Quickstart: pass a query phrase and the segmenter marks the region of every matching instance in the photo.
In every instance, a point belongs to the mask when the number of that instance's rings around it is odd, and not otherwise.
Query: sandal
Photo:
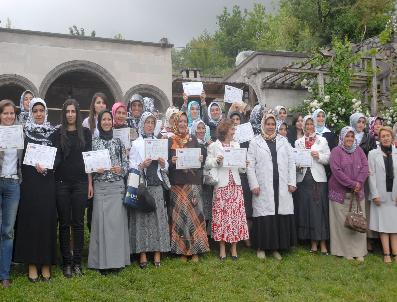
[[[147,262],[141,262],[139,265],[140,268],[142,269],[146,269],[147,267]]]
[[[392,263],[392,261],[390,257],[391,256],[390,253],[385,254],[387,253],[383,254],[384,258],[384,263],[388,264]],[[386,258],[387,257],[389,258]]]
[[[161,262],[160,261],[156,262],[155,260],[154,264],[156,268],[159,268],[161,266]]]

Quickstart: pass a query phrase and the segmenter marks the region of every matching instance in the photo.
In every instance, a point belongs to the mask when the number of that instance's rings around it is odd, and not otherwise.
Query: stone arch
[[[116,80],[106,69],[99,65],[95,63],[89,61],[81,60],[73,60],[61,64],[57,66],[48,73],[43,80],[40,86],[39,90],[40,96],[44,98],[49,88],[54,81],[61,76],[69,72],[80,71],[88,72],[93,74],[103,81],[109,88],[115,99],[119,100],[123,100],[123,96],[122,91],[119,85]]]
[[[0,74],[0,100],[5,99],[9,99],[13,101],[16,106],[20,106],[19,102],[22,92],[26,90],[30,90],[34,95],[38,95],[38,91],[35,85],[28,79],[22,76],[15,74]]]
[[[155,86],[147,84],[139,84],[129,89],[126,93],[124,97],[125,103],[128,103],[130,98],[135,94],[139,94],[143,96],[144,97],[149,97],[154,98],[156,108],[161,112],[165,112],[166,109],[170,106],[170,102],[167,96],[162,90]]]
[[[22,76],[15,74],[4,74],[0,75],[0,87],[6,85],[16,85],[28,90],[32,91],[35,95],[38,95],[38,91],[35,85],[28,79]]]

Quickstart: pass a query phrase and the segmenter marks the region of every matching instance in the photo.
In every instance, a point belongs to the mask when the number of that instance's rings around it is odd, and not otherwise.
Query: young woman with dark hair
[[[60,162],[55,174],[56,184],[57,205],[59,224],[59,236],[60,248],[63,260],[63,273],[65,277],[70,278],[74,274],[78,276],[82,275],[81,262],[81,257],[84,241],[84,216],[87,198],[92,198],[93,194],[92,178],[90,174],[86,175],[82,154],[82,152],[91,151],[92,145],[90,130],[81,126],[81,118],[80,107],[77,101],[73,99],[67,99],[62,106],[61,125],[58,131]],[[72,230],[73,240],[73,254],[71,253],[70,240],[70,230]]]
[[[90,129],[91,133],[93,137],[97,137],[99,134],[97,128],[97,118],[99,113],[103,110],[108,108],[109,106],[108,100],[105,94],[100,92],[98,92],[93,95],[90,107],[89,117],[85,118],[82,124],[83,126],[84,127]]]

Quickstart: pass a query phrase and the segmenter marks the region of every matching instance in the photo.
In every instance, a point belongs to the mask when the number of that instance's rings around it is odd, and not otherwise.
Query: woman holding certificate
[[[124,103],[120,102],[116,102],[112,107],[112,114],[114,118],[114,129],[119,129],[128,127],[127,118],[127,111],[128,113],[127,107]]]
[[[200,146],[196,137],[189,135],[188,122],[186,113],[180,112],[175,117],[174,136],[169,139],[169,171],[171,186],[170,224],[171,244],[171,252],[175,254],[180,255],[183,262],[187,262],[187,257],[191,256],[194,262],[199,261],[198,254],[210,251],[207,237],[201,196],[202,172],[204,157],[197,154],[197,158],[190,157],[190,161],[181,161],[186,158],[178,158],[177,153],[181,154],[187,149],[195,148],[195,152]],[[185,168],[180,168],[182,162]]]
[[[59,240],[63,266],[63,273],[66,278],[82,275],[81,261],[84,242],[84,218],[87,198],[92,198],[93,194],[93,187],[91,174],[87,175],[85,172],[85,166],[83,160],[82,152],[92,151],[92,142],[90,130],[81,126],[81,120],[80,107],[76,100],[72,99],[67,99],[62,106],[61,125],[56,136],[58,141],[60,158],[60,162],[55,173],[56,187],[57,207],[59,223]],[[73,235],[73,254],[71,251],[70,237],[71,232]]]
[[[274,115],[268,113],[264,115],[261,124],[261,128],[262,134],[255,137],[250,143],[248,154],[248,166],[247,173],[250,187],[253,194],[253,245],[257,250],[257,257],[261,259],[266,259],[265,250],[273,251],[273,255],[276,259],[281,260],[280,250],[287,250],[292,246],[296,244],[296,236],[294,216],[294,210],[292,194],[296,189],[296,169],[291,146],[285,138],[276,134],[276,119]]]
[[[226,260],[226,242],[231,244],[231,254],[232,260],[238,260],[237,249],[237,243],[242,240],[248,240],[249,236],[247,223],[244,204],[244,197],[239,173],[245,172],[246,160],[243,167],[230,166],[231,163],[224,162],[224,156],[227,149],[240,148],[240,144],[233,141],[235,131],[235,127],[231,119],[225,119],[220,122],[217,129],[217,134],[218,140],[208,147],[208,155],[205,167],[209,169],[217,169],[218,179],[218,183],[215,185],[212,212],[212,238],[220,243],[220,249],[219,256],[221,261]]]
[[[42,281],[49,281],[51,276],[50,266],[56,263],[57,235],[57,216],[55,186],[54,170],[45,168],[40,164],[33,166],[22,164],[22,171],[21,198],[18,213],[14,260],[15,262],[28,264],[28,277],[31,282],[35,282],[39,281],[39,270],[41,270]],[[39,98],[35,98],[30,102],[29,109],[29,117],[25,125],[25,148],[24,153],[27,154],[26,147],[29,142],[38,145],[51,146],[56,147],[56,138],[54,134],[55,130],[47,121],[48,112],[45,101]]]
[[[298,239],[303,240],[311,240],[311,247],[310,252],[315,253],[318,251],[318,245],[320,242],[320,249],[322,254],[327,255],[328,253],[326,242],[329,238],[329,203],[327,193],[327,179],[324,165],[329,164],[330,151],[326,139],[316,134],[312,116],[306,116],[303,121],[304,137],[295,141],[295,147],[298,153],[303,152],[310,153],[311,161],[311,166],[299,167],[299,161],[296,162],[297,168],[297,179],[298,187],[296,197],[296,204],[295,214],[297,225]]]
[[[330,204],[330,236],[331,254],[344,257],[350,260],[356,259],[361,262],[364,261],[364,257],[367,253],[366,242],[366,234],[357,232],[344,226],[351,202],[355,210],[357,203],[359,203],[365,217],[364,197],[364,184],[368,176],[368,162],[364,152],[361,148],[357,146],[354,129],[348,126],[341,130],[339,141],[339,145],[331,151],[330,160],[330,165],[332,173],[328,183]]]
[[[130,252],[128,230],[127,210],[122,201],[125,194],[124,176],[128,173],[128,161],[125,148],[121,140],[117,138],[113,138],[113,118],[110,110],[102,110],[98,116],[98,127],[99,136],[93,140],[92,145],[93,151],[106,149],[109,151],[111,166],[110,170],[99,169],[96,173],[93,173],[94,189],[92,224],[89,248],[88,265],[89,268],[98,269],[102,274],[106,274],[116,271],[130,264]]]
[[[22,164],[22,154],[23,150],[19,149],[19,150],[13,148],[0,151],[0,231],[0,277],[1,285],[5,288],[10,286],[10,268],[13,248],[14,226],[17,213],[20,196],[21,166]],[[0,123],[2,127],[8,127],[16,124],[16,107],[11,100],[2,100],[0,103]]]
[[[142,96],[138,94],[134,94],[130,99],[129,101],[128,108],[128,125],[132,130],[132,140],[135,140],[138,136],[139,123],[143,112],[144,106],[144,100]]]
[[[217,137],[216,136],[216,129],[223,117],[222,114],[222,110],[219,103],[217,102],[212,102],[208,107],[207,111],[203,111],[203,121],[209,126],[210,132],[210,136],[212,141],[216,141]]]
[[[133,143],[130,152],[129,160],[130,162],[130,168],[142,171],[146,180],[148,192],[154,197],[156,204],[156,210],[149,213],[131,209],[129,214],[129,229],[131,250],[131,254],[140,254],[140,267],[143,269],[147,267],[147,252],[154,252],[154,263],[156,267],[160,267],[160,262],[161,252],[166,252],[170,251],[170,241],[167,211],[164,199],[162,183],[163,179],[160,170],[168,171],[168,163],[167,158],[160,158],[153,160],[145,156],[145,139],[155,139],[154,135],[154,131],[156,124],[156,119],[153,114],[145,111],[142,115],[139,125],[139,131],[140,135]]]

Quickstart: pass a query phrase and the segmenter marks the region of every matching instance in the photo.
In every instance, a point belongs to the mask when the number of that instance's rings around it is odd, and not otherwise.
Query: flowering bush
[[[369,116],[369,110],[368,105],[361,101],[358,93],[350,88],[353,75],[352,64],[356,63],[361,58],[361,54],[353,54],[350,43],[347,39],[343,41],[334,38],[332,45],[335,53],[332,57],[326,57],[319,53],[314,58],[314,65],[327,67],[327,74],[325,75],[324,92],[325,96],[320,95],[318,87],[317,79],[303,79],[301,83],[302,87],[306,88],[312,97],[308,100],[304,100],[303,104],[291,110],[295,112],[301,112],[304,114],[310,114],[320,107],[327,115],[327,125],[337,133],[345,126],[349,124],[350,115],[355,112],[361,112]]]
[[[385,119],[385,123],[389,126],[393,127],[393,126],[397,121],[397,98],[391,102],[391,106],[389,108],[385,108],[385,109],[379,112],[379,116],[381,116]]]

